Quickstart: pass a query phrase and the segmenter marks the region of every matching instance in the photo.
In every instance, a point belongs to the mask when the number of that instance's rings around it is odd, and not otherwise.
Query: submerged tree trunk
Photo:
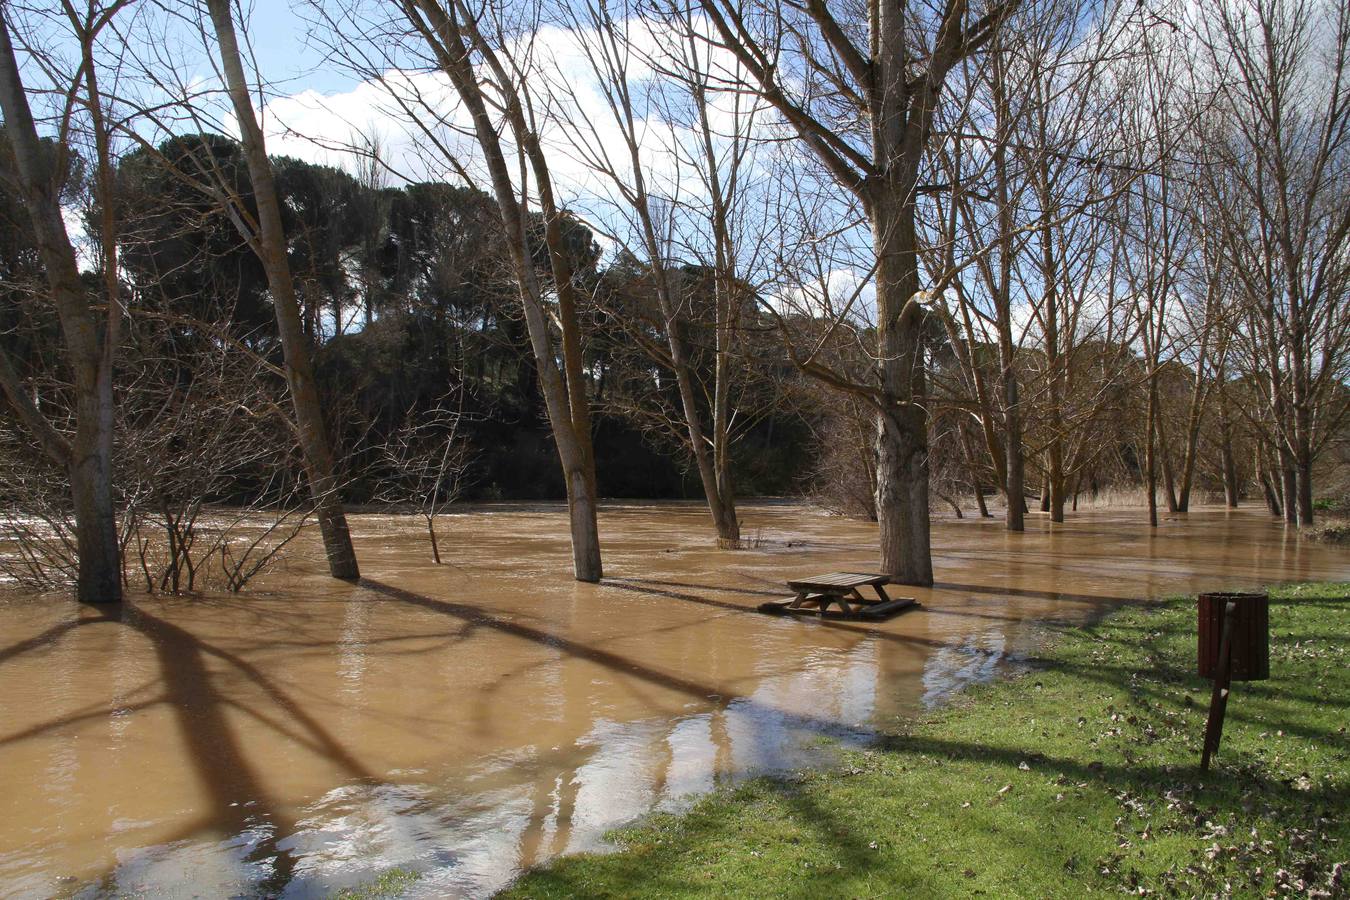
[[[679,327],[669,306],[669,300],[662,300],[666,310],[668,341],[689,440],[708,508],[717,534],[718,546],[727,549],[739,549],[739,524],[736,516],[734,494],[723,492],[730,489],[730,472],[726,471],[728,460],[723,458],[719,467],[715,452],[718,448],[711,446],[705,434],[695,392],[692,373],[684,343],[678,332]]]
[[[958,428],[958,433],[970,476],[972,488],[978,511],[981,518],[993,518],[987,506],[980,472],[975,460],[975,454],[968,436],[964,428]]]
[[[1296,354],[1295,360],[1293,409],[1294,415],[1293,431],[1294,441],[1293,464],[1295,477],[1296,521],[1301,527],[1308,527],[1314,524],[1315,513],[1313,487],[1312,417],[1306,401],[1307,391],[1303,384],[1305,376]]]
[[[1232,447],[1231,433],[1225,422],[1221,443],[1221,458],[1222,476],[1225,499],[1225,503],[1228,508],[1238,508],[1240,499],[1235,457]]]
[[[434,564],[438,565],[442,564],[439,548],[438,540],[435,528],[435,515],[427,516],[427,522],[428,534],[432,552]]]
[[[331,576],[349,580],[359,578],[359,568],[339,492],[335,462],[321,406],[310,353],[290,268],[282,217],[264,137],[253,110],[233,24],[230,0],[208,0],[228,91],[241,133],[241,141],[257,208],[257,232],[246,236],[263,264],[274,308],[301,448]]]
[[[1278,494],[1271,482],[1264,459],[1264,450],[1258,450],[1255,462],[1256,476],[1262,488],[1263,495],[1270,514],[1278,517],[1282,515],[1282,509]]]
[[[1013,340],[1011,316],[1011,291],[1014,217],[1009,194],[1009,176],[1006,158],[1007,141],[998,139],[993,150],[999,225],[999,267],[994,301],[1004,407],[1004,447],[1006,471],[1003,479],[1007,504],[1005,525],[1009,531],[1023,531],[1025,527],[1025,465],[1019,383],[1016,368],[1016,347]],[[993,53],[993,82],[998,133],[1002,136],[1010,126],[1001,52]]]
[[[1297,524],[1298,520],[1297,514],[1298,490],[1296,467],[1292,455],[1285,448],[1280,447],[1278,453],[1279,461],[1281,494],[1284,519],[1288,524]]]
[[[1155,436],[1162,478],[1162,485],[1166,504],[1168,512],[1175,513],[1180,510],[1175,491],[1175,481],[1169,442],[1162,417],[1161,402],[1156,400],[1153,407],[1153,414],[1155,418]]]
[[[566,487],[575,579],[586,582],[599,582],[603,575],[597,516],[598,509],[590,414],[573,277],[544,152],[530,126],[506,64],[497,55],[499,44],[487,39],[472,20],[461,18],[458,4],[447,10],[434,0],[409,0],[401,6],[411,25],[428,45],[468,111],[489,176],[506,238],[539,380]],[[479,54],[501,93],[501,103],[509,128],[534,175],[545,226],[545,241],[557,296],[556,320],[561,334],[560,346],[555,344],[527,224],[527,203],[517,194],[494,113],[489,111],[480,75],[470,56],[470,45]]]
[[[1145,448],[1145,486],[1147,498],[1149,525],[1156,528],[1158,524],[1157,495],[1158,479],[1156,452],[1156,423],[1158,399],[1157,378],[1156,370],[1150,372],[1148,383],[1148,396],[1146,409]]]
[[[121,316],[112,257],[104,261],[108,308],[101,347],[92,296],[81,276],[62,213],[58,187],[44,155],[24,89],[7,22],[0,15],[0,102],[17,182],[60,325],[75,395],[75,432],[69,440],[59,433],[33,401],[4,351],[0,349],[0,385],[20,419],[55,463],[69,474],[78,560],[77,597],[83,603],[117,603],[122,599],[121,554],[112,491],[113,408],[112,373]],[[99,169],[108,167],[106,135],[99,129]],[[104,183],[100,192],[105,206],[111,202]],[[90,107],[98,107],[98,96],[90,96]]]
[[[1200,427],[1207,395],[1204,383],[1203,365],[1205,344],[1202,338],[1201,353],[1201,361],[1198,365],[1186,426],[1186,439],[1180,485],[1177,498],[1178,512],[1188,512],[1192,493],[1199,442]]]

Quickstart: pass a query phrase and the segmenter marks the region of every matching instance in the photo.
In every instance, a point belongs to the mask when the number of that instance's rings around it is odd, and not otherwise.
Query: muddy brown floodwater
[[[1031,653],[1049,626],[1079,624],[1120,602],[1184,591],[1350,576],[1345,552],[1302,541],[1260,512],[1196,511],[1148,532],[1139,510],[1086,513],[1059,527],[1033,516],[1026,535],[1007,534],[995,521],[945,521],[934,526],[937,588],[914,592],[924,606],[881,625],[780,619],[753,612],[763,599],[783,596],[786,577],[875,567],[875,528],[788,504],[746,505],[746,531],[760,546],[740,553],[712,549],[704,512],[694,505],[611,505],[601,514],[607,578],[599,587],[570,581],[564,515],[559,507],[484,507],[443,520],[448,565],[433,566],[418,519],[376,515],[352,517],[365,578],[354,586],[321,577],[314,548],[247,595],[133,600],[112,618],[60,598],[11,597],[0,603],[0,893],[21,897],[152,893],[156,896],[325,895],[398,866],[424,873],[415,895],[483,895],[553,854],[600,847],[604,831],[654,809],[670,809],[730,778],[800,767],[829,759],[827,745],[865,740],[871,728],[933,704]]]

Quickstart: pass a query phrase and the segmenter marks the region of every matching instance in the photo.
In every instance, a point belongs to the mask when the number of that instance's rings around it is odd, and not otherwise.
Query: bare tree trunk
[[[1304,376],[1296,354],[1294,378],[1294,445],[1293,462],[1295,478],[1296,512],[1296,522],[1303,527],[1313,526],[1315,517],[1313,490],[1312,418],[1306,400],[1306,391],[1301,385]]]
[[[970,439],[964,428],[958,428],[958,432],[963,451],[967,462],[967,468],[970,474],[972,487],[980,518],[992,518],[985,500],[981,474],[975,460],[975,456]]]
[[[1293,457],[1284,446],[1279,446],[1277,452],[1279,462],[1281,497],[1281,502],[1285,521],[1290,524],[1297,524],[1297,501],[1298,491],[1296,467]]]
[[[928,585],[933,581],[930,544],[926,415],[921,402],[925,392],[924,374],[918,322],[919,308],[911,302],[919,291],[917,244],[912,200],[896,203],[887,197],[878,201],[873,218],[873,230],[878,262],[879,379],[881,383],[884,408],[878,412],[877,442],[877,512],[880,529],[881,570],[903,584]]]
[[[297,429],[331,576],[349,581],[359,577],[359,568],[339,493],[332,450],[321,407],[308,345],[291,274],[279,202],[262,132],[254,114],[233,23],[230,0],[207,0],[219,47],[223,72],[241,133],[242,143],[257,208],[257,234],[248,236],[265,269],[283,350],[286,373],[296,418]]]
[[[1160,418],[1157,427],[1157,438],[1163,479],[1164,497],[1169,512],[1174,513],[1179,512],[1179,503],[1176,496],[1174,472],[1170,450],[1165,429]]]
[[[552,184],[544,153],[528,123],[520,98],[495,49],[457,3],[448,10],[433,0],[407,0],[400,4],[409,21],[427,43],[470,114],[477,141],[484,156],[518,284],[537,373],[566,486],[575,578],[580,581],[599,582],[603,575],[598,529],[596,487],[590,416],[571,267],[561,229],[561,216],[552,197]],[[470,44],[480,53],[503,95],[506,118],[512,133],[532,168],[545,224],[545,238],[558,299],[557,319],[561,333],[561,347],[555,347],[527,227],[525,202],[516,193],[497,126],[483,93],[482,81],[470,57]],[[559,350],[564,365],[558,369]]]
[[[1282,515],[1282,507],[1277,493],[1268,474],[1265,462],[1265,453],[1263,449],[1258,448],[1255,460],[1256,476],[1261,485],[1266,504],[1271,515],[1278,517]]]
[[[59,191],[43,153],[26,96],[7,21],[0,14],[0,108],[3,112],[19,191],[32,226],[32,233],[59,319],[75,392],[75,433],[67,442],[34,404],[4,352],[0,349],[0,385],[20,418],[52,458],[69,473],[78,558],[77,598],[84,603],[117,603],[122,599],[121,554],[112,491],[113,402],[112,371],[121,313],[117,294],[110,292],[101,348],[92,298],[79,274],[77,259],[62,216]],[[101,180],[106,171],[106,134],[99,134]],[[105,259],[106,277],[115,279],[115,257]],[[89,98],[92,107],[100,104],[96,95]]]
[[[1202,334],[1186,428],[1186,439],[1181,482],[1177,500],[1178,511],[1187,512],[1189,508],[1198,448],[1201,422],[1208,394],[1205,384],[1205,370],[1210,316],[1207,311],[1206,318],[1207,324]]]
[[[1150,373],[1148,381],[1148,396],[1146,410],[1145,471],[1145,486],[1147,497],[1149,523],[1152,528],[1158,526],[1157,494],[1158,482],[1156,452],[1156,425],[1158,396],[1156,367]]]
[[[1221,455],[1222,475],[1225,497],[1225,503],[1228,508],[1237,508],[1239,504],[1239,493],[1235,456],[1233,452],[1231,424],[1224,415],[1220,425],[1221,433],[1221,440],[1220,447]]]
[[[996,142],[993,152],[999,219],[999,270],[995,301],[1004,409],[1004,449],[1006,465],[1005,484],[1007,529],[1013,531],[1023,531],[1025,511],[1025,466],[1019,386],[1015,365],[1015,346],[1013,341],[1011,317],[1011,281],[1014,219],[1009,193],[1009,178],[1004,137],[1010,124],[1008,102],[1005,95],[1004,70],[1000,51],[996,49],[992,58],[996,116],[999,120],[997,127],[1000,139]]]
[[[441,557],[439,551],[438,540],[435,528],[435,516],[427,516],[427,528],[433,556],[433,560],[436,565],[442,564]]]
[[[723,486],[729,487],[730,472],[726,470],[728,460],[723,458],[720,472],[715,455],[716,447],[710,447],[704,432],[693,383],[693,377],[684,342],[678,333],[679,327],[671,310],[669,298],[661,303],[666,309],[666,331],[691,449],[693,453],[708,507],[718,536],[718,546],[727,549],[739,549],[739,526],[736,516],[733,496],[723,493]]]

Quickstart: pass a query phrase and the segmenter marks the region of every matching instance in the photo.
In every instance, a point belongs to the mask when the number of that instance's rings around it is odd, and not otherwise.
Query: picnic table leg
[[[792,601],[788,604],[787,609],[801,609],[803,603],[807,598],[810,592],[804,591],[798,591]]]
[[[886,592],[882,583],[878,583],[873,586],[882,603],[886,603],[890,602],[890,598]]]
[[[849,605],[845,595],[840,594],[838,595],[831,595],[831,599],[838,603],[843,614],[847,617],[851,617],[855,614],[853,610]]]

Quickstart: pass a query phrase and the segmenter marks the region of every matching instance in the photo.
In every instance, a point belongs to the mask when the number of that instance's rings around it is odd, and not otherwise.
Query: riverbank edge
[[[784,778],[760,778],[707,795],[682,814],[652,816],[609,835],[618,852],[563,857],[530,872],[497,896],[507,898],[689,896],[975,896],[1078,897],[1092,895],[1346,896],[1350,882],[1350,822],[1339,811],[1350,805],[1350,747],[1344,719],[1350,696],[1350,581],[1272,587],[1271,680],[1235,685],[1217,766],[1206,776],[1197,769],[1210,685],[1195,675],[1195,605],[1192,596],[1123,608],[1088,627],[1057,628],[1025,672],[969,689],[934,714],[883,724],[878,740],[868,749],[841,752],[837,766]]]

